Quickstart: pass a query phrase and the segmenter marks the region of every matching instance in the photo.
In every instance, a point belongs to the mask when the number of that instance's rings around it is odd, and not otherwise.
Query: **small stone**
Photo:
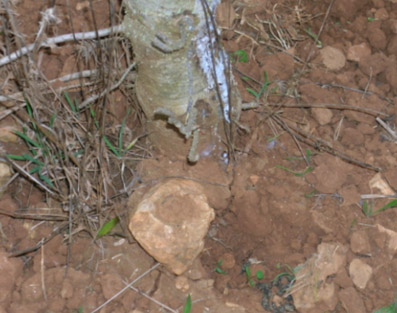
[[[261,178],[257,175],[251,175],[249,178],[249,179],[253,186],[255,186],[259,180]]]
[[[182,276],[178,276],[175,280],[175,287],[183,292],[187,292],[188,291],[190,287],[189,282],[187,278],[188,277]]]
[[[382,20],[383,21],[388,19],[389,17],[389,15],[386,9],[385,8],[382,8],[378,9],[375,13],[375,18],[379,20]]]
[[[4,142],[13,143],[17,142],[18,141],[18,137],[15,133],[15,132],[17,129],[16,127],[10,126],[2,126],[4,127],[0,127],[0,141]]]
[[[69,299],[73,297],[74,293],[74,289],[72,284],[69,279],[65,279],[63,283],[62,282],[61,297],[64,299]]]
[[[327,108],[312,108],[311,111],[312,114],[314,119],[321,125],[325,125],[331,122],[333,115],[332,110],[331,110]]]
[[[361,289],[365,288],[372,275],[373,271],[371,267],[360,259],[356,259],[358,258],[352,260],[349,267],[349,274],[355,286]]]
[[[350,288],[342,289],[339,293],[339,300],[341,301],[342,305],[346,311],[346,312],[353,313],[361,313],[366,312],[366,310],[363,302],[359,294],[355,289],[354,287],[348,287]]]
[[[327,46],[320,51],[323,61],[323,63],[328,69],[337,71],[338,70],[342,69],[345,65],[346,61],[346,59],[342,51],[336,48],[329,46]]]
[[[179,275],[186,271],[202,250],[204,246],[204,238],[208,231],[209,225],[215,216],[214,210],[209,205],[201,185],[190,180],[176,179],[172,179],[165,182],[160,183],[149,190],[133,211],[130,218],[129,229],[135,238],[146,251],[159,262],[165,265],[174,273]]]
[[[367,255],[370,255],[371,251],[371,247],[369,239],[367,233],[364,231],[357,231],[355,232],[354,232],[350,240],[350,244],[351,250],[355,253]]]
[[[379,193],[386,195],[390,195],[394,194],[394,192],[385,179],[383,178],[381,173],[378,173],[374,175],[369,182],[369,186],[371,190],[375,190],[374,189],[379,191]]]
[[[221,268],[224,269],[230,269],[234,267],[236,263],[233,254],[229,253],[226,253],[222,255],[220,259],[222,261]]]
[[[369,28],[367,31],[368,39],[372,47],[377,48],[375,49],[383,50],[386,48],[387,44],[387,39],[386,34],[379,28],[375,27],[373,28]]]
[[[387,247],[390,259],[392,259],[396,253],[397,251],[397,232],[391,230],[386,228],[379,224],[378,223],[377,227],[380,233],[385,234],[386,234],[387,238]]]
[[[292,286],[291,292],[296,309],[301,313],[315,313],[334,310],[338,301],[336,291],[336,286],[330,277],[334,275],[342,269],[343,269],[346,263],[346,259],[347,247],[341,245],[337,243],[322,243],[317,248],[317,254],[306,261],[296,275],[296,282],[294,286],[300,286],[295,289]]]

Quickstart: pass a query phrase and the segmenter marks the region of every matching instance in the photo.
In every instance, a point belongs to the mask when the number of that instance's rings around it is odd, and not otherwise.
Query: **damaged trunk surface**
[[[132,43],[138,68],[136,84],[136,93],[141,106],[148,119],[147,125],[150,138],[156,147],[170,154],[186,154],[190,162],[196,162],[200,157],[222,152],[226,148],[221,146],[225,139],[225,130],[230,129],[232,105],[237,107],[238,96],[234,86],[230,88],[227,55],[217,42],[217,31],[214,18],[215,11],[219,1],[183,0],[170,1],[146,0],[125,0],[126,13],[123,23],[124,33]]]

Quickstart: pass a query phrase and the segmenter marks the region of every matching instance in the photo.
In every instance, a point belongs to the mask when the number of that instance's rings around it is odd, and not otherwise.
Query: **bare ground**
[[[248,62],[234,61],[235,75],[243,101],[248,102],[256,100],[248,88],[257,92],[268,82],[258,108],[242,112],[240,123],[251,128],[249,133],[240,128],[236,141],[236,164],[230,169],[220,155],[213,155],[191,167],[178,158],[167,158],[151,150],[149,143],[142,137],[127,164],[133,171],[124,178],[139,177],[135,188],[166,176],[194,174],[206,182],[230,185],[223,191],[206,186],[210,201],[217,214],[206,239],[205,248],[191,270],[177,278],[162,267],[157,267],[133,286],[165,305],[181,312],[188,293],[192,294],[192,312],[218,312],[212,299],[218,299],[229,306],[231,312],[284,312],[290,301],[274,293],[281,286],[273,286],[273,295],[265,296],[263,283],[269,283],[280,273],[294,274],[292,270],[315,255],[320,244],[333,243],[345,252],[343,266],[325,279],[333,287],[328,298],[309,312],[325,312],[323,305],[328,301],[333,312],[372,312],[395,302],[397,278],[396,244],[397,214],[393,207],[368,217],[363,212],[365,194],[397,194],[397,145],[388,132],[374,119],[378,116],[394,129],[397,95],[397,4],[393,1],[340,1],[330,2],[246,0],[241,2],[225,1],[218,16],[226,49],[231,53],[244,49]],[[0,199],[0,229],[2,247],[0,251],[0,312],[91,312],[156,263],[137,244],[116,236],[107,236],[94,243],[85,222],[73,225],[74,236],[70,237],[66,228],[39,249],[13,258],[8,257],[36,245],[44,238],[48,238],[61,223],[12,218],[4,213],[33,212],[38,208],[60,207],[58,202],[20,176],[13,181]],[[71,43],[41,50],[34,57],[44,77],[49,80],[83,69],[96,67],[104,59],[82,61],[84,46]],[[75,32],[96,29],[88,1],[70,0],[70,7],[59,1],[55,4],[60,22],[47,30],[50,36],[71,32],[71,23]],[[18,31],[26,36],[24,42],[33,42],[39,25],[41,11],[47,8],[47,1],[12,1]],[[127,290],[99,312],[168,312],[165,308],[133,290]],[[109,137],[117,138],[120,122],[133,102],[126,88],[109,93],[105,122]],[[17,91],[16,77],[24,72],[21,66],[1,67],[1,94],[9,95]],[[108,1],[93,1],[95,22],[99,29],[110,25]],[[141,115],[134,112],[134,118],[126,122],[131,140],[144,134]],[[3,135],[2,148],[6,153],[19,154],[28,151],[22,141],[11,142]],[[126,198],[111,190],[107,210],[122,212]],[[2,129],[12,127],[22,130],[21,118],[9,116],[0,122]],[[394,199],[370,198],[367,205],[375,211]],[[122,185],[119,167],[107,161],[114,184]],[[72,99],[85,100],[78,86],[68,92]],[[255,287],[251,286],[243,269],[248,264],[251,271]],[[310,289],[314,295],[326,282],[316,281],[317,287]],[[264,272],[263,280],[254,277],[257,270]],[[5,34],[0,44],[5,55]],[[67,84],[55,82],[54,89]],[[117,47],[128,55],[128,48]],[[358,275],[352,267],[358,264]],[[123,58],[119,64],[127,66]]]

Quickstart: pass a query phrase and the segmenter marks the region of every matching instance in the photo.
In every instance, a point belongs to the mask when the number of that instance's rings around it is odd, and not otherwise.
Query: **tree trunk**
[[[147,118],[149,137],[155,146],[167,153],[185,154],[191,162],[197,161],[199,157],[220,152],[223,148],[221,142],[225,142],[225,125],[232,123],[229,81],[226,74],[227,67],[227,55],[219,46],[212,18],[219,0],[206,1],[202,0],[124,0],[126,14],[123,23],[124,33],[132,44],[137,64],[136,93],[139,102]],[[239,99],[238,94],[234,91],[234,100]]]

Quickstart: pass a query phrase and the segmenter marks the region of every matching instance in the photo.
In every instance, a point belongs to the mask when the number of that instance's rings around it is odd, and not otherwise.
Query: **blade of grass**
[[[397,313],[397,302],[392,303],[390,306],[389,306],[381,308],[374,312],[375,313]]]
[[[286,171],[293,174],[298,177],[302,177],[306,174],[314,170],[312,167],[308,167],[302,172],[297,172],[285,167],[280,165],[276,165],[275,167]]]
[[[385,205],[385,206],[379,209],[374,211],[372,214],[373,215],[374,215],[386,210],[387,209],[394,207],[397,207],[397,199],[395,200],[393,200]]]
[[[186,313],[190,313],[191,312],[192,304],[191,295],[189,294],[186,300],[185,306],[184,307],[184,311],[182,312]]]
[[[96,236],[96,240],[97,239],[106,235],[116,226],[119,221],[119,219],[118,217],[114,217],[102,226],[98,232]]]
[[[23,155],[16,155],[10,154],[6,154],[6,157],[14,160],[23,161],[27,161]]]
[[[49,122],[49,126],[52,130],[56,117],[56,114],[54,113],[51,117]]]
[[[40,144],[30,138],[25,134],[18,131],[13,132],[20,137],[28,143],[37,148],[41,148]]]
[[[36,164],[40,166],[44,166],[44,163],[41,162],[32,156],[28,154],[24,154],[23,157],[24,155],[25,160],[31,161],[31,162]]]
[[[39,178],[43,181],[49,186],[53,188],[55,187],[49,177],[48,177],[44,175],[39,174]]]
[[[120,158],[121,156],[117,149],[116,149],[108,139],[106,136],[103,136],[103,139],[106,145],[113,153],[115,155]]]
[[[67,92],[66,93],[65,91],[64,96],[71,109],[73,113],[78,113],[78,111],[77,111],[75,106],[71,100]]]

